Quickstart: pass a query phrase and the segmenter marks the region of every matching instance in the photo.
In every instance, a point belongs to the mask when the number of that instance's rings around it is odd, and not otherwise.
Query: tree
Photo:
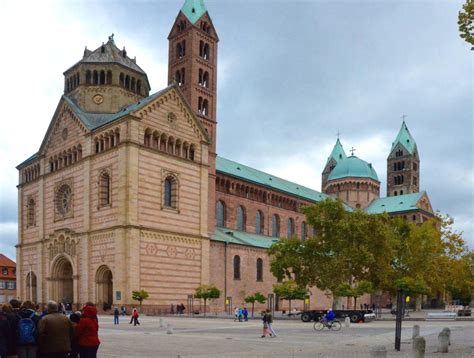
[[[143,290],[137,291],[132,291],[132,299],[138,301],[139,301],[140,307],[140,311],[141,313],[142,303],[142,302],[148,298],[149,296],[148,292],[142,289]]]
[[[259,292],[257,292],[252,295],[250,295],[244,298],[244,301],[247,303],[251,303],[252,305],[252,317],[254,317],[254,306],[255,302],[257,302],[261,304],[264,304],[266,301],[266,299],[264,295]]]
[[[463,6],[461,11],[459,13],[458,18],[458,22],[461,39],[462,38],[467,42],[472,45],[471,50],[474,50],[474,0],[466,0],[466,2]]]
[[[221,293],[219,289],[212,285],[200,285],[200,286],[196,288],[195,295],[193,295],[197,298],[205,300],[204,301],[204,316],[206,316],[206,304],[208,299],[210,300],[219,298]]]
[[[349,297],[354,298],[354,309],[358,308],[357,307],[357,298],[367,293],[372,293],[374,290],[371,282],[365,281],[361,281],[354,287],[347,283],[344,283],[340,285],[335,289],[334,294],[339,297]]]
[[[290,280],[279,284],[273,284],[273,289],[274,293],[282,299],[289,301],[289,312],[291,312],[291,300],[304,300],[307,295],[307,291],[305,287],[300,287],[294,280]]]

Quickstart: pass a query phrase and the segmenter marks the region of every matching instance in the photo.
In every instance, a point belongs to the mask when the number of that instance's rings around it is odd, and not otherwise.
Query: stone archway
[[[31,271],[27,273],[26,280],[26,298],[36,304],[37,302],[38,304],[37,297],[37,278],[34,272]]]
[[[112,272],[108,266],[103,265],[98,268],[96,275],[96,296],[98,304],[106,304],[111,306],[113,303],[113,277]]]
[[[52,266],[51,273],[51,289],[52,287],[51,297],[59,302],[68,303],[74,303],[74,290],[73,269],[72,264],[69,259],[61,255],[55,262]]]

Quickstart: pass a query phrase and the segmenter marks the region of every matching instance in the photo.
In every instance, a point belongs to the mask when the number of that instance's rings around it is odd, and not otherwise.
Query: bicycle
[[[330,330],[338,331],[340,330],[342,326],[341,324],[338,320],[328,321],[324,320],[326,319],[321,318],[319,321],[315,322],[313,327],[315,331],[320,331],[324,329],[324,327],[326,327]]]

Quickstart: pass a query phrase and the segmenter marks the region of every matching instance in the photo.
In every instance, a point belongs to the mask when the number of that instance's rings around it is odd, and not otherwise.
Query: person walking
[[[38,340],[41,357],[48,358],[66,358],[71,350],[71,342],[73,338],[73,326],[70,320],[64,315],[58,312],[59,306],[57,302],[53,301],[49,301],[47,305],[47,310],[48,314],[39,320],[38,325]]]
[[[274,338],[277,336],[272,326],[273,321],[273,317],[269,309],[267,309],[266,312],[268,328],[271,337],[272,336]]]
[[[79,347],[78,338],[74,333],[73,339],[71,343],[71,353],[69,354],[69,358],[78,358],[79,356]],[[69,318],[73,325],[74,331],[75,333],[77,325],[79,323],[81,315],[81,311],[77,311],[70,314]]]
[[[34,358],[37,356],[38,344],[38,324],[40,317],[36,313],[34,304],[30,301],[24,301],[18,313],[19,322],[16,334],[17,350],[18,358]]]
[[[262,313],[262,317],[263,329],[261,338],[264,338],[269,334],[268,330],[268,326],[267,315],[266,311],[263,311]]]
[[[122,316],[126,316],[126,308],[123,304],[121,307],[121,312]]]
[[[248,322],[248,311],[246,307],[244,307],[243,312],[244,321],[247,322]]]
[[[234,321],[235,323],[238,319],[239,315],[239,308],[237,307],[235,307],[234,312]]]
[[[137,324],[140,325],[138,318],[139,318],[139,314],[137,309],[135,308],[134,307],[132,315],[132,319],[135,327]]]
[[[83,309],[81,317],[79,322],[76,327],[75,332],[75,336],[77,337],[79,346],[79,354],[81,358],[96,358],[100,342],[98,335],[99,325],[98,326],[97,309],[90,303],[86,303],[86,305]]]
[[[118,325],[119,323],[119,315],[120,315],[118,307],[115,307],[114,310],[114,325]]]

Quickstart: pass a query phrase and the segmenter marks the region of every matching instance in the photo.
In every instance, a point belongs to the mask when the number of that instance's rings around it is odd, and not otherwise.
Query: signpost
[[[396,321],[395,342],[395,350],[400,351],[401,343],[401,337],[402,321],[404,313],[404,295],[403,291],[400,289],[398,290],[397,291],[397,302]],[[407,296],[408,301],[409,300],[409,296]]]

